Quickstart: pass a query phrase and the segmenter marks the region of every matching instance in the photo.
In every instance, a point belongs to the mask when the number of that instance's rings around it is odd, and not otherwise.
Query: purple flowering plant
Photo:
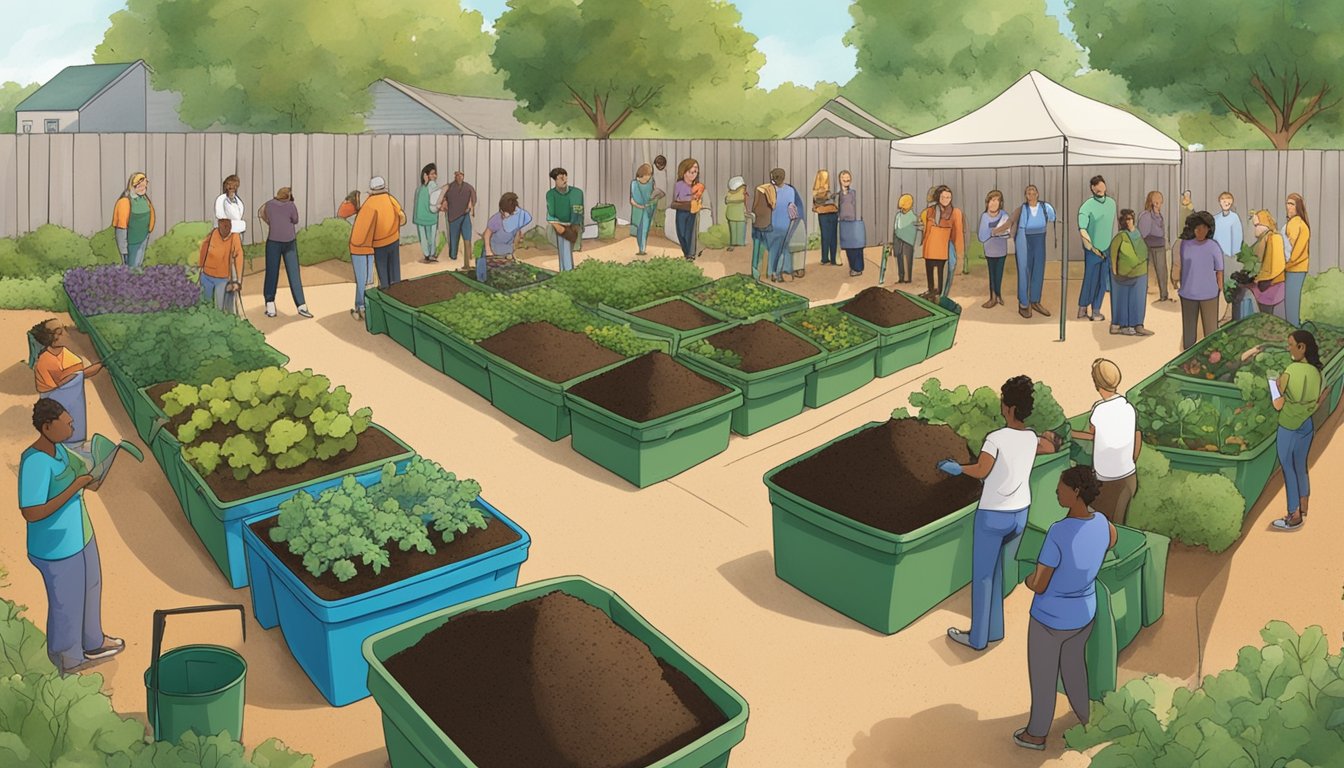
[[[191,280],[185,267],[178,265],[151,265],[135,270],[123,265],[103,265],[70,269],[64,275],[64,287],[75,307],[86,317],[111,313],[145,313],[192,307],[199,303],[201,295],[199,285]]]

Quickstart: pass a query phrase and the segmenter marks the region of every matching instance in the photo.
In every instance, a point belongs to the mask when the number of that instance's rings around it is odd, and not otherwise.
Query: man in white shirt
[[[240,234],[246,231],[245,204],[237,194],[241,182],[237,175],[229,175],[222,183],[223,193],[215,200],[215,220],[224,219],[229,219],[231,223],[231,232]]]
[[[1003,563],[1015,558],[1031,504],[1030,475],[1037,453],[1054,453],[1059,447],[1059,438],[1052,433],[1039,437],[1023,423],[1034,409],[1034,383],[1027,376],[1015,376],[1001,386],[1001,413],[1007,425],[988,434],[975,464],[961,465],[951,460],[940,461],[938,468],[951,475],[963,474],[983,481],[982,495],[975,514],[972,559],[972,621],[970,630],[948,628],[949,639],[976,650],[984,650],[990,642],[997,642],[1004,637],[1003,601]]]
[[[1115,363],[1101,357],[1092,363],[1092,380],[1101,400],[1094,404],[1087,429],[1071,431],[1074,439],[1093,441],[1093,468],[1101,485],[1101,492],[1091,506],[1115,525],[1124,525],[1128,508],[1137,491],[1136,461],[1141,451],[1142,438],[1137,426],[1136,409],[1117,391],[1121,381],[1121,371]]]

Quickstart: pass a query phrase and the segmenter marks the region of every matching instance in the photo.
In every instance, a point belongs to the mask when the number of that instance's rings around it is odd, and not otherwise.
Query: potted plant
[[[815,408],[827,404],[864,386],[875,378],[875,363],[878,346],[878,334],[835,306],[831,305],[809,308],[785,315],[781,323],[799,331],[826,351],[826,357],[817,363],[807,377],[805,392],[805,405]]]
[[[527,533],[480,497],[480,486],[473,480],[462,480],[426,459],[414,457],[401,475],[393,463],[384,464],[375,483],[366,487],[352,475],[344,475],[340,484],[317,493],[296,493],[272,512],[248,520],[243,533],[255,617],[263,629],[279,626],[297,662],[327,700],[338,707],[368,696],[368,666],[360,650],[365,637],[439,609],[515,586],[530,545]]]
[[[686,296],[733,319],[748,321],[764,318],[778,320],[785,314],[806,308],[809,302],[805,297],[758,281],[748,275],[734,274],[684,292]]]
[[[924,361],[930,354],[930,341],[935,326],[941,327],[950,316],[955,329],[956,315],[933,305],[917,303],[912,296],[899,291],[891,291],[876,285],[862,291],[854,297],[833,305],[874,330],[880,339],[875,364],[875,376],[884,377]]]
[[[443,271],[425,276],[399,282],[387,288],[374,288],[366,291],[366,327],[370,333],[386,333],[401,346],[415,354],[415,348],[413,328],[418,309],[427,305],[448,300],[461,293],[473,290],[473,286],[464,281],[459,272]]]

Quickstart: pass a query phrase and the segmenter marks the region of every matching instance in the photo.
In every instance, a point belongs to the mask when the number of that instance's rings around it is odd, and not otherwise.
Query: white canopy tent
[[[925,133],[891,142],[891,169],[977,169],[1028,166],[1060,166],[1064,175],[1063,197],[1057,213],[1067,224],[1073,220],[1068,198],[1068,167],[1072,165],[1177,165],[1182,163],[1181,145],[1136,116],[1074,92],[1033,70],[983,107],[955,121]],[[1068,260],[1065,248],[1061,272],[1060,340],[1065,337]]]

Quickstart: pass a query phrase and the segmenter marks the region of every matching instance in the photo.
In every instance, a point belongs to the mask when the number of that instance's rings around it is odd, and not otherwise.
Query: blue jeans
[[[201,273],[200,278],[202,300],[213,303],[216,308],[222,310],[224,309],[228,278],[217,278]]]
[[[1099,313],[1101,309],[1110,283],[1109,276],[1110,272],[1109,249],[1102,251],[1101,258],[1090,252],[1085,253],[1085,269],[1083,281],[1079,294],[1078,307],[1084,308],[1090,305],[1094,314]]]
[[[696,218],[690,211],[677,209],[675,213],[675,229],[678,241],[684,257],[688,258],[694,255],[693,253]]]
[[[1282,467],[1287,500],[1287,509],[1290,514],[1298,510],[1301,498],[1310,496],[1310,489],[1307,468],[1307,460],[1313,437],[1314,428],[1312,420],[1309,416],[1297,430],[1290,430],[1280,426],[1277,432],[1277,453]]]
[[[395,241],[387,245],[375,247],[373,256],[380,290],[400,282],[400,265],[399,242]]]
[[[762,259],[768,259],[770,253],[769,242],[770,232],[752,227],[752,252],[751,267],[753,279],[759,280]]]
[[[637,239],[638,251],[642,253],[646,251],[647,242],[653,219],[653,214],[650,208],[646,208],[641,211],[637,210],[638,219],[633,228],[633,233]]]
[[[105,639],[101,620],[101,602],[102,588],[100,558],[95,537],[79,553],[60,560],[45,560],[29,556],[29,560],[41,573],[45,588],[49,607],[46,625],[48,657],[59,669],[65,670],[85,662],[84,652],[100,649]]]
[[[282,258],[292,297],[296,306],[305,305],[296,241],[282,242],[267,240],[265,246],[264,301],[274,303],[277,291],[280,265]]]
[[[1017,273],[1017,299],[1020,307],[1026,307],[1041,302],[1044,280],[1046,234],[1042,233],[1025,233],[1026,253],[1020,251],[1015,254]]]
[[[470,246],[472,235],[471,223],[469,214],[464,214],[458,218],[448,221],[448,247],[450,259],[457,260],[459,240],[465,239],[468,244],[468,254],[466,258],[470,258]]]
[[[128,252],[123,262],[132,269],[138,269],[143,263],[147,248],[148,241],[147,239],[137,244],[128,244]]]
[[[551,234],[555,238],[559,262],[559,271],[569,271],[574,268],[573,259],[573,244],[557,233],[551,228]]]
[[[1285,317],[1289,323],[1295,326],[1300,326],[1300,320],[1301,296],[1305,280],[1307,276],[1307,272],[1285,272],[1285,290],[1284,309]]]
[[[986,257],[987,268],[989,279],[989,291],[991,295],[996,297],[1001,294],[1003,277],[1006,265],[1006,256],[1004,257]]]
[[[836,263],[838,238],[838,213],[824,213],[818,215],[820,234],[821,264]]]
[[[1146,310],[1147,274],[1135,278],[1114,277],[1111,301],[1112,316],[1111,323],[1122,328],[1143,326]]]
[[[845,252],[848,264],[851,271],[862,273],[865,265],[863,248],[846,248]]]
[[[437,223],[429,225],[416,225],[420,248],[423,256],[427,259],[432,259],[436,258],[436,252],[437,244],[436,240],[437,232]]]
[[[1028,508],[1012,511],[996,511],[977,509],[974,514],[974,537],[973,541],[971,594],[972,600],[972,620],[969,635],[972,648],[983,649],[990,642],[1001,640],[1004,636],[1003,597],[1003,562],[1016,558],[1018,547],[1026,525]]]
[[[768,248],[770,261],[767,274],[778,277],[786,271],[791,271],[792,260],[788,245],[788,235],[786,227],[773,227],[767,238]]]
[[[355,300],[355,309],[365,309],[365,289],[373,270],[374,257],[370,254],[351,254],[351,261],[356,283]]]

